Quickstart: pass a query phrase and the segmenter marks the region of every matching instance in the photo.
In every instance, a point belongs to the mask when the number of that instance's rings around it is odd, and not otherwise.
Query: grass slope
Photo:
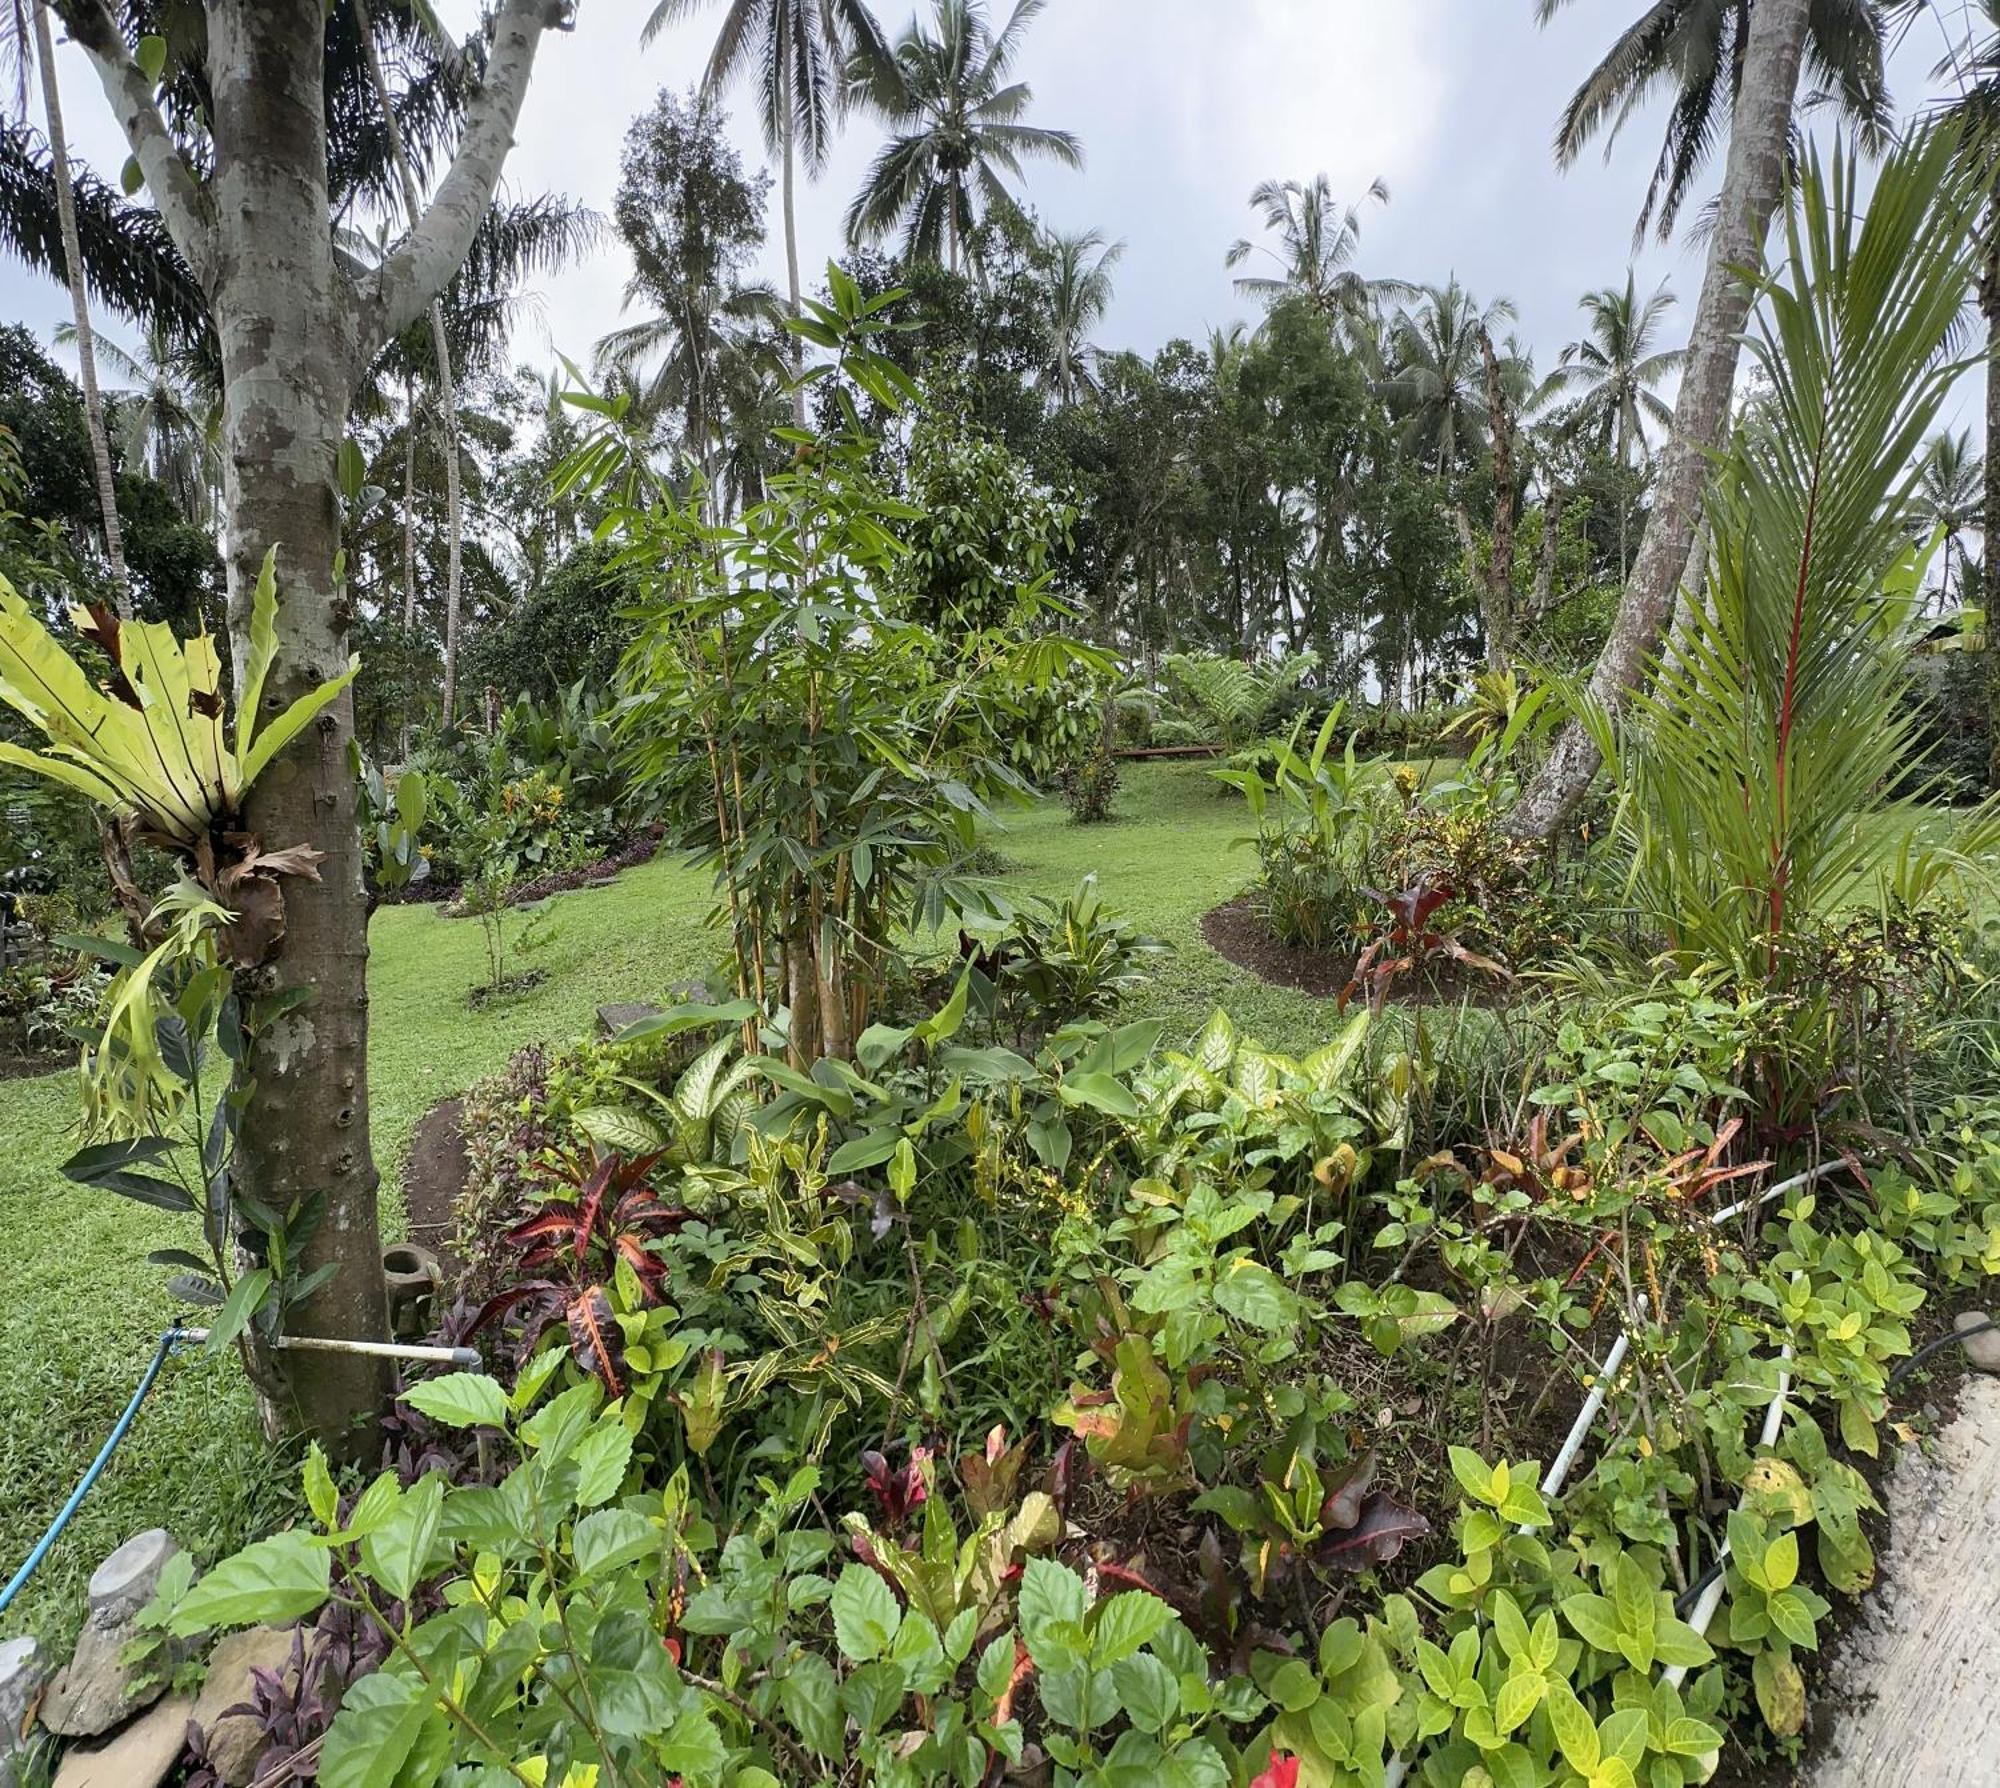
[[[0,1280],[7,1288],[0,1334],[0,1572],[12,1573],[111,1428],[175,1310],[145,1252],[188,1240],[185,1221],[62,1180],[57,1168],[74,1146],[72,1081],[61,1075],[0,1084]],[[480,926],[416,906],[383,909],[372,924],[371,1120],[387,1230],[401,1226],[399,1172],[416,1122],[431,1105],[498,1067],[521,1044],[583,1032],[600,1001],[648,997],[711,966],[718,942],[702,923],[710,903],[707,877],[664,856],[604,888],[562,896],[551,902],[538,949],[508,966],[546,969],[535,990],[474,1013],[465,995],[486,973]],[[1110,902],[1177,947],[1132,1005],[1130,1016],[1164,1016],[1172,1031],[1192,1031],[1217,1004],[1275,1046],[1301,1049],[1325,1033],[1324,1002],[1258,983],[1208,950],[1198,934],[1201,914],[1243,887],[1252,869],[1241,802],[1219,795],[1198,766],[1144,766],[1129,771],[1114,825],[1079,829],[1058,805],[1008,815],[994,839],[1017,891],[1062,896],[1093,871]],[[60,1648],[76,1622],[86,1573],[120,1538],[159,1523],[204,1557],[241,1543],[286,1508],[296,1479],[289,1460],[264,1445],[236,1362],[193,1355],[173,1360],[122,1448],[36,1577],[0,1624],[0,1636],[34,1629]]]

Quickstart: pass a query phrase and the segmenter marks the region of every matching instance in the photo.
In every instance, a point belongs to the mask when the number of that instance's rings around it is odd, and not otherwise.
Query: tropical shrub
[[[628,665],[625,722],[637,773],[658,793],[681,840],[713,867],[739,995],[776,1017],[793,1066],[852,1056],[895,969],[903,928],[933,929],[949,912],[983,909],[985,898],[961,870],[991,800],[1019,797],[1027,787],[1000,744],[1072,670],[1094,668],[1102,659],[1050,629],[1059,612],[1033,587],[1019,592],[1001,621],[961,604],[948,631],[878,599],[902,575],[924,516],[884,487],[848,387],[890,412],[909,394],[907,377],[874,350],[889,298],[869,300],[835,268],[832,306],[814,306],[799,333],[836,357],[829,369],[843,421],[716,539],[700,495],[688,501],[661,482],[623,429],[620,402],[584,398],[604,424],[570,464],[565,477],[607,492],[621,479],[612,518],[625,544],[620,563],[643,569],[650,597]]]
[[[1920,754],[1915,713],[1907,702],[1911,649],[1924,626],[1920,593],[1927,548],[1911,545],[1906,518],[1924,457],[1918,450],[1959,370],[1948,352],[1976,242],[1969,222],[1984,200],[1946,131],[1923,131],[1889,157],[1870,203],[1860,204],[1856,158],[1808,159],[1788,205],[1786,272],[1767,291],[1750,343],[1770,394],[1747,410],[1708,501],[1713,543],[1703,602],[1690,605],[1687,633],[1620,725],[1593,721],[1619,777],[1618,840],[1630,857],[1632,891],[1658,936],[1688,961],[1722,962],[1754,985],[1804,1001],[1804,1023],[1784,1028],[1766,1063],[1774,1122],[1787,1130],[1805,1122],[1841,1067],[1820,1048],[1807,940],[1852,901],[1915,910],[1992,846],[1994,818],[1984,811],[1941,835],[1923,825],[1910,786]]]

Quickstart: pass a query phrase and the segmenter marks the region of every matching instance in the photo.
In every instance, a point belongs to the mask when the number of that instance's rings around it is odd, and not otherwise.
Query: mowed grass
[[[58,1167],[76,1145],[74,1083],[68,1073],[0,1084],[0,1359],[0,1577],[12,1574],[114,1424],[176,1310],[147,1251],[191,1242],[192,1223],[63,1180]],[[549,902],[538,948],[508,965],[547,972],[536,989],[475,1012],[465,996],[486,973],[480,925],[416,906],[383,908],[372,921],[371,1123],[387,1233],[401,1229],[400,1171],[416,1122],[434,1104],[496,1069],[524,1043],[565,1040],[587,1030],[601,1001],[648,998],[713,966],[720,942],[703,922],[711,903],[707,874],[666,856],[599,888]],[[1003,815],[992,841],[1013,866],[1008,888],[1060,897],[1093,871],[1106,897],[1144,929],[1175,944],[1130,1007],[1190,1033],[1217,1004],[1276,1046],[1305,1047],[1325,1030],[1324,1002],[1263,985],[1223,961],[1200,942],[1200,915],[1243,888],[1254,866],[1242,803],[1192,764],[1130,768],[1112,825],[1079,828],[1058,804]],[[292,1507],[295,1460],[265,1445],[237,1362],[190,1353],[171,1360],[130,1435],[40,1571],[0,1624],[0,1636],[35,1630],[60,1649],[74,1633],[89,1569],[126,1535],[159,1524],[202,1557],[213,1557],[268,1527]]]

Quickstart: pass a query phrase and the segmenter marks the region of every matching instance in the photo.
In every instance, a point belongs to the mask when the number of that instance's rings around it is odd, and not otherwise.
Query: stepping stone
[[[2000,1329],[1988,1329],[1967,1336],[1962,1343],[1962,1351],[1967,1364],[1976,1371],[2000,1377]],[[1977,1329],[1991,1319],[1985,1311],[1965,1311],[1954,1317],[1954,1331],[1963,1334],[1969,1330]]]
[[[52,1733],[75,1738],[93,1738],[112,1730],[164,1692],[163,1680],[135,1691],[136,1669],[124,1661],[125,1648],[136,1635],[135,1616],[152,1600],[163,1568],[178,1549],[167,1530],[154,1528],[127,1540],[93,1571],[88,1588],[90,1612],[70,1662],[52,1681],[39,1713],[41,1721]]]
[[[253,1671],[263,1670],[296,1688],[290,1667],[294,1646],[293,1631],[259,1627],[226,1636],[216,1645],[208,1660],[207,1674],[191,1715],[204,1733],[209,1764],[226,1788],[244,1788],[251,1780],[266,1741],[257,1721],[249,1715],[227,1715],[227,1710],[250,1700],[254,1689]]]
[[[24,1773],[15,1767],[27,1750],[20,1737],[29,1710],[49,1673],[35,1636],[23,1636],[0,1644],[0,1788],[15,1788]]]
[[[176,1696],[163,1701],[103,1745],[88,1749],[73,1746],[65,1752],[53,1779],[53,1788],[159,1788],[175,1767],[186,1745],[186,1729],[195,1704],[190,1697]]]
[[[612,1002],[598,1006],[596,1015],[599,1032],[607,1038],[612,1038],[639,1021],[659,1015],[662,1008],[649,1002]]]

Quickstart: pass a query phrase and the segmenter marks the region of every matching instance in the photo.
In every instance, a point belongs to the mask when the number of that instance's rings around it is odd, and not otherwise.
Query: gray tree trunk
[[[72,309],[86,422],[106,552],[117,612],[128,619],[132,612],[130,584],[116,504],[113,469],[96,364],[96,357],[60,95],[54,45],[46,0],[33,0],[34,30],[67,283]]]
[[[2000,790],[2000,245],[1990,249],[1978,291],[1988,330],[1986,377],[1986,448],[1984,480],[1984,515],[1985,543],[1981,600],[1985,617],[1983,654],[1986,672],[1989,728],[1989,785]],[[2000,222],[2000,195],[1988,207],[1995,220]]]
[[[272,713],[346,666],[353,599],[334,579],[341,520],[335,470],[354,382],[384,344],[416,321],[465,258],[499,176],[542,33],[567,19],[558,0],[506,0],[493,23],[491,52],[456,155],[422,221],[376,270],[356,269],[336,256],[328,211],[324,85],[325,0],[206,0],[212,172],[199,180],[171,137],[146,79],[104,0],[55,0],[72,32],[89,52],[162,218],[206,292],[222,355],[224,476],[231,631],[239,669],[246,661],[252,589],[266,549],[276,548],[281,586],[277,656],[263,699]],[[308,845],[322,853],[320,882],[292,878],[285,886],[286,937],[276,958],[246,976],[248,995],[309,988],[308,1001],[279,1020],[254,1046],[240,1132],[241,1190],[278,1211],[320,1195],[326,1212],[301,1267],[336,1266],[333,1278],[290,1319],[298,1332],[345,1339],[382,1338],[386,1323],[367,1097],[367,935],[355,783],[347,761],[354,711],[346,694],[254,784],[246,820],[266,846]],[[371,1459],[387,1383],[380,1362],[354,1355],[283,1353],[288,1414],[347,1460]]]
[[[1489,560],[1483,587],[1483,624],[1487,670],[1496,673],[1506,672],[1511,663],[1515,640],[1515,604],[1514,587],[1516,520],[1515,516],[1514,421],[1507,404],[1500,364],[1488,330],[1482,325],[1479,336],[1488,404],[1495,500]]]
[[[327,220],[322,0],[220,0],[206,8],[216,161],[211,190],[219,227],[211,302],[222,353],[224,467],[230,619],[237,666],[244,664],[252,595],[265,551],[277,548],[280,591],[277,659],[264,696],[271,714],[346,666],[351,605],[332,580],[341,519],[334,469],[355,378],[354,321],[342,303]],[[283,953],[260,973],[267,991],[307,986],[315,995],[259,1043],[248,1066],[256,1086],[240,1132],[244,1186],[275,1211],[323,1193],[327,1212],[308,1258],[339,1269],[300,1315],[305,1333],[379,1337],[386,1329],[367,1097],[367,928],[353,778],[346,759],[352,719],[351,691],[252,787],[248,822],[268,847],[308,843],[325,854],[320,881],[288,883]],[[351,1455],[350,1422],[381,1405],[388,1383],[381,1361],[312,1353],[283,1356],[296,1418]]]
[[[1589,697],[1614,714],[1622,709],[1662,639],[1687,564],[1707,473],[1707,454],[1721,443],[1729,424],[1734,379],[1753,292],[1744,272],[1761,269],[1767,232],[1781,195],[1792,114],[1811,0],[1761,0],[1752,10],[1740,89],[1736,97],[1724,183],[1670,438],[1663,451],[1652,510],[1612,628],[1589,683]],[[1601,760],[1583,726],[1571,720],[1508,821],[1517,837],[1548,838],[1585,794]]]
[[[782,205],[788,284],[789,315],[795,320],[802,315],[802,293],[798,250],[795,199],[796,130],[788,108],[782,144]],[[789,340],[788,351],[794,382],[792,397],[794,426],[802,430],[807,427],[806,395],[803,385],[798,383],[802,368],[802,339],[794,334]]]

